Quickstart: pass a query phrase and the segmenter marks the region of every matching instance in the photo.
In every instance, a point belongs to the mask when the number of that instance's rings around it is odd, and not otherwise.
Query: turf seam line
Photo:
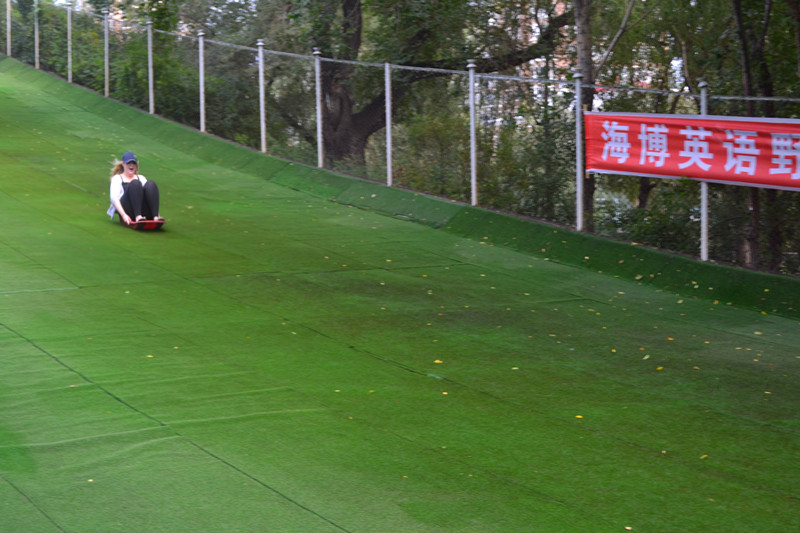
[[[40,352],[50,358],[69,371],[77,375],[86,382],[94,386],[113,399],[162,427],[167,427],[178,436],[194,447],[223,464],[300,508],[314,515],[333,526],[342,531],[348,532],[350,531],[326,517],[267,484],[228,461],[206,449],[202,446],[185,437],[173,427],[163,422],[130,404],[101,385],[93,381],[76,369],[71,367],[56,356],[18,332],[9,327],[5,323],[0,323],[4,329],[26,342]],[[31,501],[22,492],[21,494]]]
[[[78,290],[82,287],[78,286],[74,286],[70,287],[57,287],[38,289],[14,290],[4,290],[0,292],[3,294],[22,294],[37,293],[54,292],[61,291]]]
[[[215,454],[209,450],[189,439],[186,439],[189,444],[231,469],[244,476],[261,486],[279,496],[294,505],[317,517],[336,528],[344,532],[352,533],[352,532],[316,511],[283,493],[240,468],[229,461]]]
[[[231,377],[235,376],[250,375],[252,372],[244,371],[238,371],[219,374],[200,374],[188,376],[181,376],[172,378],[162,379],[143,378],[114,380],[106,381],[106,383],[114,385],[121,383],[126,384],[138,384],[142,383],[155,384],[160,384],[175,383],[199,379],[210,378],[214,379]],[[288,387],[275,387],[275,390],[288,389]]]
[[[85,193],[92,195],[93,197],[97,197],[98,195],[80,186],[65,179],[63,181],[69,185],[70,185],[76,188]]]
[[[244,414],[218,417],[196,418],[188,418],[175,421],[170,423],[170,427],[178,426],[188,424],[196,424],[209,423],[223,421],[232,421],[258,419],[278,415],[300,413],[307,413],[328,412],[331,410],[326,407],[320,407],[318,408],[294,409],[271,410],[269,411],[261,411]]]
[[[23,444],[1,445],[0,450],[27,448],[31,449],[42,448],[48,448],[62,446],[66,444],[76,444],[89,441],[94,441],[98,439],[109,439],[124,436],[128,436],[147,432],[172,430],[171,426],[163,425],[164,426],[150,427],[112,433],[95,433],[91,435],[55,441],[50,441],[30,442]],[[160,437],[148,440],[147,444],[158,441],[172,439],[185,439],[180,435],[173,431],[171,435],[164,437]],[[141,443],[134,446],[141,446]]]
[[[26,259],[35,265],[51,273],[60,279],[72,285],[71,289],[80,289],[81,287],[60,273],[45,265],[35,260],[22,251],[13,246],[7,242],[3,242],[3,244],[13,251]],[[30,291],[1,291],[5,294],[12,294],[18,292],[40,292],[36,290]],[[60,288],[48,289],[51,290],[66,290],[70,289],[66,287],[64,288]],[[38,209],[37,212],[41,212]]]
[[[45,518],[49,522],[60,531],[67,532],[51,517],[29,496],[0,472],[0,478],[11,487],[23,498],[35,508],[37,512]]]
[[[2,327],[17,337],[23,340],[31,346],[57,363],[70,372],[80,377],[83,381],[96,387],[108,396],[135,412],[151,420],[160,426],[167,426],[163,422],[140,410],[113,393],[106,388],[90,379],[84,374],[67,364],[58,357],[4,323],[0,323]]]

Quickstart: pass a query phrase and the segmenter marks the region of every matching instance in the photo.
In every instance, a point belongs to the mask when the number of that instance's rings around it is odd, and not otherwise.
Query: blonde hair
[[[114,175],[122,174],[124,171],[124,164],[122,161],[115,159],[112,164],[111,175],[109,176],[113,179]],[[138,162],[137,165],[138,167]]]

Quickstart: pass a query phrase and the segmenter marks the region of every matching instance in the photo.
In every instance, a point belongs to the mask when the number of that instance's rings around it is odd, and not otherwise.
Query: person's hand
[[[132,220],[127,214],[123,213],[121,215],[126,225],[130,225],[132,221]]]

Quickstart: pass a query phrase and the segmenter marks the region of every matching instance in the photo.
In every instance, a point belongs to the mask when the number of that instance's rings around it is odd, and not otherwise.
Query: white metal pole
[[[708,183],[702,180],[701,185],[701,246],[700,253],[702,261],[708,261],[708,209]],[[708,85],[705,81],[701,81],[699,85],[701,92],[701,115],[708,115],[707,102],[707,89]]]
[[[35,68],[40,70],[40,37],[39,33],[38,0],[34,0],[34,36]]]
[[[469,101],[470,123],[470,173],[471,195],[471,205],[476,206],[478,202],[477,179],[477,150],[476,127],[475,80],[475,73],[476,65],[474,60],[468,60],[467,66],[469,73]]]
[[[322,111],[323,97],[321,74],[321,52],[319,48],[314,48],[313,52],[315,73],[316,97],[317,142],[318,164],[318,168],[324,168],[324,148],[323,125],[323,115]]]
[[[72,83],[73,79],[72,35],[72,3],[67,5],[67,75],[68,83]]]
[[[582,87],[581,83],[582,75],[579,71],[574,73],[575,85],[575,96],[576,138],[576,231],[583,231],[583,191],[584,169],[583,138],[583,130]]]
[[[148,89],[149,111],[150,114],[155,114],[155,104],[154,81],[154,67],[153,46],[152,21],[148,20],[146,24],[147,32],[148,67]]]
[[[385,62],[385,108],[386,112],[385,116],[386,146],[386,170],[387,186],[391,187],[393,184],[393,165],[392,126],[392,91],[391,66],[389,62]]]
[[[264,44],[263,39],[257,39],[258,55],[258,72],[259,94],[259,114],[261,138],[261,152],[266,154],[267,150],[266,110],[264,79],[264,57],[263,50]]]
[[[12,57],[12,0],[6,0],[7,7],[6,20],[6,54],[8,57]]]
[[[206,132],[205,100],[204,65],[204,32],[200,31],[198,34],[198,51],[199,57],[198,61],[199,67],[199,96],[200,129],[201,132]]]
[[[108,16],[109,10],[106,7],[102,10],[104,18],[104,96],[109,98],[110,92],[109,88],[110,84],[109,80],[110,76],[109,69],[109,20]]]

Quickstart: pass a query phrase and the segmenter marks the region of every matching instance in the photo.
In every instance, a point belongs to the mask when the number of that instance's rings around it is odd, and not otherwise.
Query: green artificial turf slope
[[[741,272],[580,235],[276,160],[156,119],[6,59],[0,61],[0,365],[0,531],[509,531],[788,531],[800,526],[797,500],[800,337],[795,316],[797,281],[747,272],[748,285],[734,293],[728,278]],[[152,235],[131,231],[106,218],[109,162],[127,149],[139,153],[142,173],[161,185],[166,230]]]

